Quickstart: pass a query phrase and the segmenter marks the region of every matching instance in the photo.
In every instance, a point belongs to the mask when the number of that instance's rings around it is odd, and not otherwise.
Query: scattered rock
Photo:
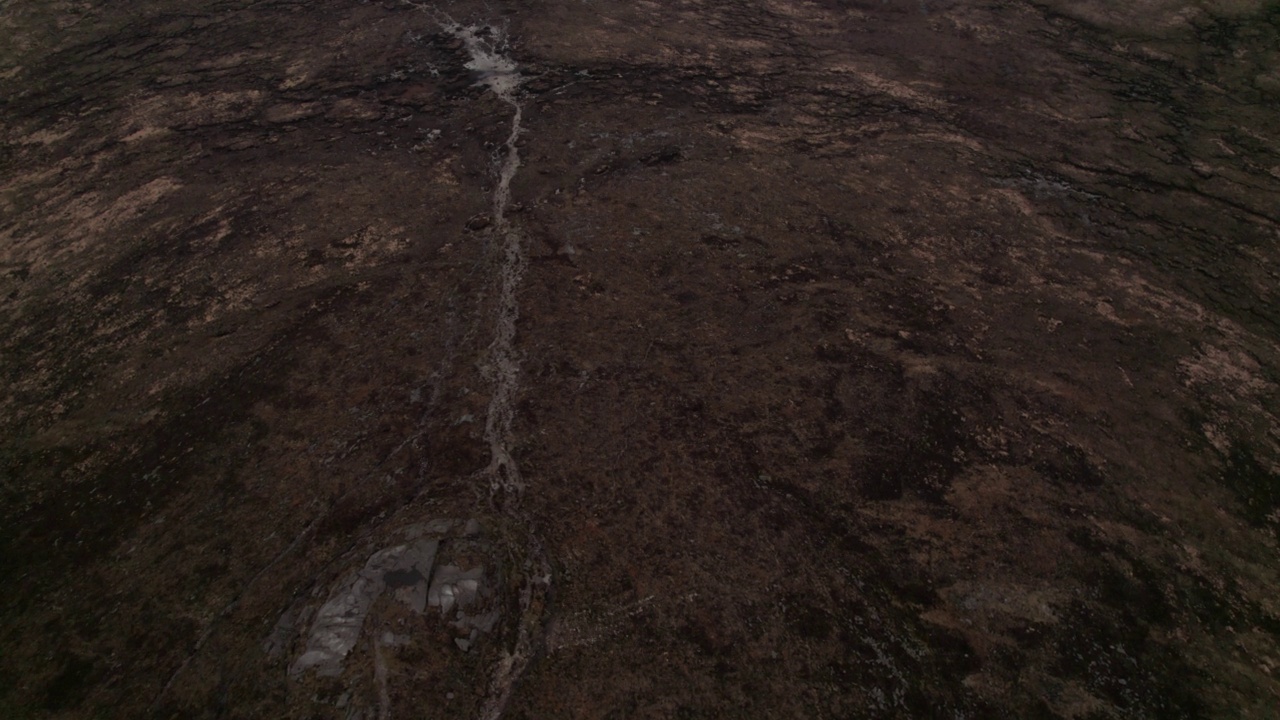
[[[483,564],[465,568],[456,562],[436,565],[437,558],[470,557],[488,552],[478,520],[437,519],[405,527],[400,533],[408,542],[375,552],[360,570],[347,577],[317,612],[308,632],[306,648],[289,669],[294,678],[313,670],[321,677],[341,676],[345,658],[357,644],[367,619],[384,591],[391,590],[394,599],[416,614],[423,615],[430,606],[461,635],[454,641],[465,653],[473,647],[480,634],[492,631],[501,616],[495,602],[496,593]],[[281,618],[266,645],[269,654],[280,655],[299,620],[293,608]],[[383,629],[378,635],[384,648],[408,645],[412,637]]]
[[[341,673],[343,660],[357,642],[369,610],[390,581],[404,588],[404,579],[416,575],[418,580],[408,586],[422,584],[429,575],[441,541],[434,539],[421,539],[411,544],[392,547],[374,554],[362,570],[352,576],[320,609],[312,626],[306,650],[289,670],[295,676],[313,669],[321,676],[335,676]],[[411,589],[407,595],[411,605],[419,600]]]

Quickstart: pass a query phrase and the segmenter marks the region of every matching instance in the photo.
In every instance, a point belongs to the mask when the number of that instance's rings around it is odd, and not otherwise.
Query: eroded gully
[[[492,194],[492,222],[490,236],[498,242],[494,269],[498,293],[492,338],[484,371],[493,388],[487,411],[484,436],[490,451],[490,462],[480,475],[489,482],[490,495],[496,505],[525,533],[520,604],[521,611],[514,646],[505,649],[493,673],[480,717],[490,720],[500,717],[506,706],[513,688],[530,662],[542,623],[542,610],[551,582],[550,564],[521,504],[526,487],[516,459],[512,456],[514,409],[520,378],[519,358],[515,346],[516,330],[520,312],[517,292],[527,264],[521,229],[508,218],[511,184],[521,166],[518,143],[522,130],[523,107],[518,94],[522,79],[517,64],[508,56],[504,31],[489,25],[462,25],[452,21],[442,22],[443,31],[463,42],[470,59],[466,67],[476,73],[488,91],[513,109],[509,135],[494,159],[497,182]]]

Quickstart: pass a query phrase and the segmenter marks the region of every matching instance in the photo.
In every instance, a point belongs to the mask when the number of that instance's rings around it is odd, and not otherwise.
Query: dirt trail
[[[520,363],[515,343],[520,310],[518,294],[527,264],[523,245],[524,231],[507,216],[511,205],[511,186],[521,165],[518,143],[522,132],[523,106],[519,98],[521,79],[518,65],[507,56],[505,31],[490,25],[463,26],[452,22],[444,25],[444,32],[463,41],[470,60],[465,66],[479,76],[486,89],[512,108],[510,131],[494,160],[496,183],[492,198],[492,224],[489,236],[497,240],[498,259],[494,268],[498,289],[493,338],[488,351],[485,374],[492,383],[492,395],[487,408],[484,436],[489,447],[490,461],[482,476],[489,478],[491,496],[528,536],[519,555],[524,557],[515,642],[511,648],[503,650],[479,716],[485,720],[495,720],[503,714],[511,694],[532,659],[546,618],[541,613],[552,584],[551,566],[540,541],[533,533],[529,516],[520,503],[527,488],[512,450],[515,440],[512,429],[519,391]]]
[[[522,132],[523,107],[517,96],[521,81],[518,66],[502,53],[506,42],[503,31],[488,25],[466,26],[450,23],[443,26],[444,32],[463,41],[470,59],[465,67],[478,75],[482,84],[512,109],[509,134],[494,160],[496,183],[492,197],[492,228],[489,234],[497,240],[498,258],[494,271],[498,291],[497,308],[486,373],[494,385],[486,416],[485,438],[489,445],[491,459],[485,474],[490,478],[492,493],[504,492],[517,497],[525,488],[517,465],[511,454],[512,428],[519,385],[520,367],[515,341],[520,312],[517,294],[527,265],[520,228],[507,217],[511,202],[511,184],[521,165],[517,143]]]

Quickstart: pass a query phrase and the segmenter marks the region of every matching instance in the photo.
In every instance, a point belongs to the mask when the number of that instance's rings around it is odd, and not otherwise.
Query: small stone
[[[466,228],[471,231],[480,231],[490,226],[492,221],[487,215],[478,215],[468,220],[466,224]]]

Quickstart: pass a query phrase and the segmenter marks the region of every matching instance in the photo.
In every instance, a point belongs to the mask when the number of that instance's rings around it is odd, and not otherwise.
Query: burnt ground
[[[0,4],[0,717],[211,717],[503,717],[1273,718],[1280,703],[1280,301],[1280,3],[1254,0],[819,0],[407,3],[92,2]],[[450,540],[459,564],[485,563],[500,624],[463,653],[441,621],[377,600],[340,677],[291,673],[317,609],[353,571],[416,524],[438,518],[478,518],[484,540]],[[491,205],[514,110],[467,69],[468,49],[445,18],[478,27],[518,66],[523,117],[508,215],[528,264],[516,287],[518,376],[506,446],[523,476],[524,492],[490,494],[489,465],[504,227]],[[504,681],[495,668],[525,634],[529,664]]]

